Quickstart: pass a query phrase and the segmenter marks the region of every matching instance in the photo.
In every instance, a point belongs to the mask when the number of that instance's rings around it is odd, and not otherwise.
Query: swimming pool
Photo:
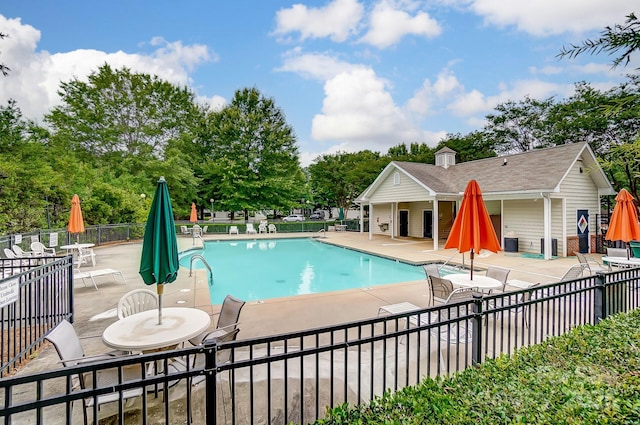
[[[198,254],[202,255],[213,270],[213,284],[210,288],[211,304],[220,304],[226,295],[230,294],[246,301],[256,301],[264,299],[333,291],[352,288],[365,288],[384,284],[425,279],[423,268],[348,249],[334,246],[311,239],[276,239],[271,240],[222,241],[206,242],[203,251],[190,251],[180,259],[180,265],[189,269],[191,255]],[[194,261],[193,268],[204,268],[202,261]]]

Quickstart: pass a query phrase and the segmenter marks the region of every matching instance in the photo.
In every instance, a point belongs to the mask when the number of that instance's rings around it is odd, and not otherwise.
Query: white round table
[[[472,281],[469,274],[461,274],[453,273],[442,277],[450,281],[451,281],[453,285],[461,287],[475,287],[479,289],[484,289],[488,290],[502,288],[503,283],[496,279],[481,275],[474,274]]]
[[[149,310],[128,316],[113,323],[104,330],[102,338],[106,345],[113,348],[135,352],[142,352],[173,348],[179,344],[202,333],[210,327],[211,319],[207,313],[195,308],[171,307],[162,309],[162,325],[158,324],[158,309]]]
[[[95,244],[93,243],[76,243],[72,244],[64,245],[60,246],[60,249],[64,249],[68,251],[71,250],[76,250],[80,248],[91,248],[95,246]]]

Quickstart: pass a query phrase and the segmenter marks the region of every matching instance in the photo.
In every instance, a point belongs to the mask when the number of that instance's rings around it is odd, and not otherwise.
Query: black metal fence
[[[6,423],[67,424],[82,422],[83,404],[94,423],[98,417],[113,416],[120,423],[190,423],[269,424],[308,423],[324,415],[326,407],[349,403],[364,403],[388,390],[396,390],[416,383],[425,377],[447,374],[504,354],[510,354],[520,347],[539,343],[550,337],[562,334],[579,325],[594,324],[611,314],[638,308],[640,301],[640,269],[628,269],[501,294],[486,296],[479,294],[470,301],[379,317],[373,311],[371,319],[299,332],[187,348],[144,355],[134,355],[95,364],[63,368],[40,374],[0,379],[0,413]],[[98,374],[115,371],[116,380],[108,385],[95,384]],[[89,378],[81,389],[74,385],[80,373]],[[99,407],[100,398],[110,394],[117,400]],[[137,390],[136,397],[125,400],[132,390]],[[135,377],[126,380],[127,371],[132,370]]]
[[[44,336],[63,319],[73,321],[73,306],[72,261],[71,257],[31,257],[12,260],[0,259],[0,318],[1,322],[0,333],[2,348],[0,356],[0,378],[11,374],[19,363],[34,354],[42,343]]]

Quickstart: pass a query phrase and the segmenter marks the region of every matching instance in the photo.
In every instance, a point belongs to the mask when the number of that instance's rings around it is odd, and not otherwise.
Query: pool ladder
[[[189,277],[192,277],[193,261],[199,259],[200,259],[207,269],[209,273],[209,285],[213,285],[213,274],[212,270],[210,266],[202,255],[198,254],[196,254],[191,257],[190,262],[190,270]]]

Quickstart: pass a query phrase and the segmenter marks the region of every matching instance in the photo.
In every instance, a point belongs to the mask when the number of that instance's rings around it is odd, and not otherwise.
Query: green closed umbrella
[[[339,215],[338,219],[341,221],[344,220],[344,210],[341,206],[339,209]]]
[[[139,272],[145,284],[149,285],[156,284],[159,301],[159,317],[158,324],[162,324],[162,302],[163,286],[176,280],[179,267],[177,240],[172,207],[165,179],[160,177],[152,203],[145,229],[140,267]]]

